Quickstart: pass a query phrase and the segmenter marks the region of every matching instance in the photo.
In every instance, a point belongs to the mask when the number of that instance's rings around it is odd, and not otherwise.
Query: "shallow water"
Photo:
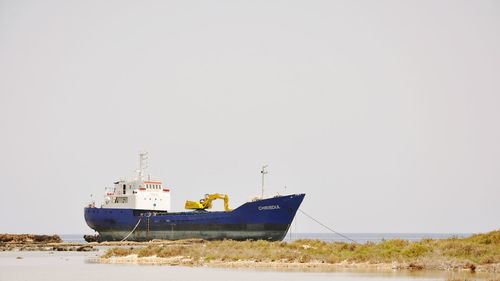
[[[275,271],[269,270],[233,269],[215,268],[147,265],[122,265],[100,264],[91,261],[99,256],[101,252],[0,252],[0,281],[42,280],[61,281],[73,280],[77,281],[104,280],[108,281],[145,280],[182,280],[227,281],[231,280],[246,281],[277,281],[328,280],[332,281],[341,280],[355,281],[366,280],[374,281],[381,280],[387,281],[391,280],[446,280],[450,278],[457,278],[469,280],[486,280],[491,279],[498,280],[499,276],[480,274],[464,274],[440,272],[312,272]]]

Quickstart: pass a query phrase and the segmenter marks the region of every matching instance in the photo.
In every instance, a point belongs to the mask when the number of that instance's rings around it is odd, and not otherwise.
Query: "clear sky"
[[[93,193],[100,202],[105,187],[120,177],[132,176],[137,166],[137,154],[142,149],[150,152],[150,172],[171,187],[173,209],[181,210],[186,199],[198,199],[208,192],[229,193],[233,208],[260,194],[260,165],[269,164],[267,196],[288,192],[307,194],[302,209],[340,232],[481,232],[500,228],[500,1],[268,1],[125,1],[40,1],[0,0],[0,232],[63,233],[92,233],[83,220],[83,209]],[[325,230],[298,213],[294,232],[321,232]]]

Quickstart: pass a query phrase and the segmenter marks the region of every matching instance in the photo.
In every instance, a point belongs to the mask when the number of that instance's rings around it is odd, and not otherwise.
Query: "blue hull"
[[[160,239],[173,240],[195,238],[210,240],[230,239],[235,240],[263,240],[278,241],[284,238],[297,211],[304,198],[305,194],[296,194],[271,198],[258,201],[245,203],[231,212],[218,212],[195,211],[174,213],[143,210],[100,208],[84,208],[85,219],[89,227],[98,232],[100,241],[119,241],[131,234],[126,240],[139,241],[146,241],[154,239]],[[136,227],[134,231],[130,233]]]

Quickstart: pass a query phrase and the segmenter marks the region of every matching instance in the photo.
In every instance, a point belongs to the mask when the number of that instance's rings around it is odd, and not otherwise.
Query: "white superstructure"
[[[101,207],[106,208],[135,209],[146,210],[170,211],[170,189],[164,186],[161,181],[152,179],[150,175],[148,175],[147,179],[144,179],[144,170],[146,167],[147,153],[139,153],[139,167],[136,178],[129,180],[120,180],[114,183],[114,187],[110,190],[108,190],[105,196],[105,202]]]

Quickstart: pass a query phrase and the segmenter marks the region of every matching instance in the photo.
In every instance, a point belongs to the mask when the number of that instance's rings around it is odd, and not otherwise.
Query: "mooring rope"
[[[358,242],[334,230],[322,223],[305,212],[301,209],[297,209],[306,216],[314,221],[325,228],[338,235],[354,243],[358,244]]]
[[[120,241],[121,242],[125,241],[134,231],[135,231],[142,219],[141,217],[133,229],[130,233],[127,233],[129,234]]]

